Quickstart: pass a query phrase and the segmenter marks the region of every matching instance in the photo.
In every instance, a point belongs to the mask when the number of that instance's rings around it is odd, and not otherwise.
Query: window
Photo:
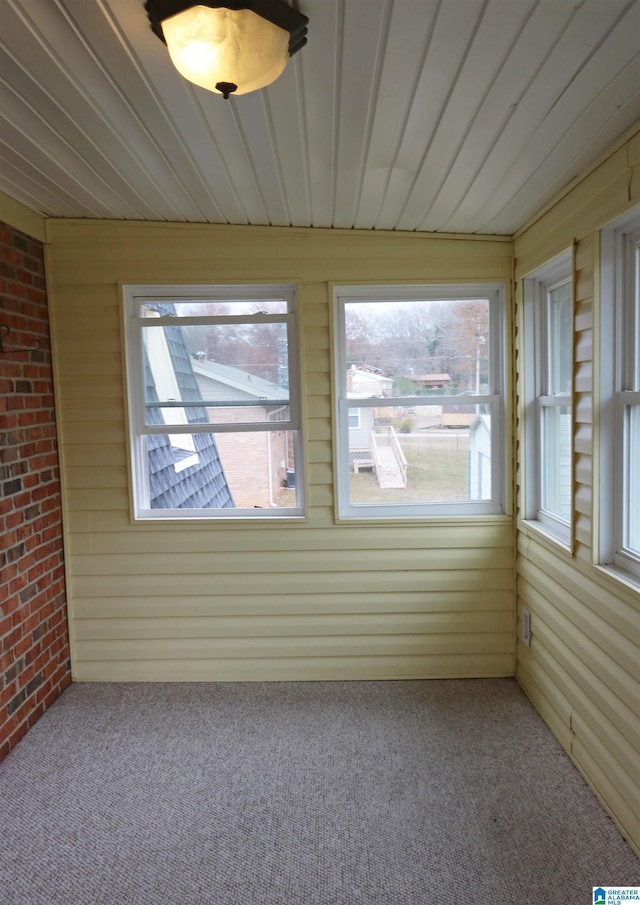
[[[297,357],[296,296],[295,286],[231,286],[191,287],[127,286],[124,292],[126,352],[134,516],[139,519],[298,516],[303,515]]]
[[[497,285],[463,286],[335,287],[334,296],[336,348],[335,361],[335,422],[337,426],[337,489],[340,518],[389,518],[502,514],[506,484],[504,423],[504,287]]]
[[[572,491],[573,296],[572,261],[570,253],[565,253],[524,280],[524,338],[525,460],[525,518],[534,522],[567,546],[571,540]]]
[[[599,446],[600,456],[598,539],[597,560],[604,565],[609,565],[631,574],[636,580],[640,578],[640,209],[636,210],[601,233],[601,257],[599,365]]]

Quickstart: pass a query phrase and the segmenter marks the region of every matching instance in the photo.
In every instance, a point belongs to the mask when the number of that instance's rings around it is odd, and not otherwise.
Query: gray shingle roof
[[[199,385],[204,389],[207,379],[224,386],[229,399],[251,399],[284,401],[289,399],[289,390],[239,368],[207,360],[192,360],[193,370],[197,378],[205,378],[199,380]]]
[[[193,438],[199,462],[180,471],[176,471],[176,466],[190,454],[171,445],[168,435],[150,435],[147,439],[151,509],[188,509],[233,508],[234,504],[217,448],[214,435],[207,433],[193,433]],[[180,392],[180,398],[186,401],[197,401],[202,398],[193,372],[190,358],[185,346],[180,327],[164,327],[167,342]],[[145,351],[145,371],[146,397],[149,402],[159,402],[151,368]],[[193,424],[206,422],[206,409],[197,407],[192,409],[186,409],[188,421]],[[160,408],[149,408],[149,423],[165,424]],[[153,304],[154,308],[163,314],[175,314],[174,306],[170,304]]]

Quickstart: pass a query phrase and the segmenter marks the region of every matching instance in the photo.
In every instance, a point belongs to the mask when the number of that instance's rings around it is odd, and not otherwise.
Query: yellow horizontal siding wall
[[[517,644],[517,678],[590,783],[594,787],[634,846],[640,847],[640,592],[611,578],[593,565],[594,447],[593,402],[594,297],[598,275],[598,230],[640,200],[640,131],[621,146],[515,239],[517,323],[521,325],[522,277],[567,248],[575,244],[574,437],[573,549],[569,554],[518,521],[517,582],[519,616],[525,606],[531,613],[532,642],[530,648]],[[521,334],[516,335],[517,390],[522,380]],[[517,475],[521,500],[523,472],[519,461]],[[522,448],[522,424],[520,418],[517,428],[518,448]],[[519,396],[517,413],[522,414]]]
[[[79,680],[279,680],[513,675],[514,664],[514,537],[511,517],[429,525],[338,525],[334,522],[330,358],[330,282],[511,281],[511,241],[498,238],[460,238],[315,230],[71,221],[48,221],[48,263],[63,468],[74,677]],[[222,283],[226,282],[295,282],[300,284],[305,425],[309,518],[302,524],[130,524],[122,366],[119,283]]]

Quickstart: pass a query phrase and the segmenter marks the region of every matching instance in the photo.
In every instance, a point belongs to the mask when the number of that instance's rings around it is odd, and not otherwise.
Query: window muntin
[[[297,358],[296,287],[161,287],[125,286],[126,343],[133,486],[133,509],[136,518],[184,518],[294,516],[303,514],[301,441],[299,423]]]
[[[640,580],[640,210],[636,209],[601,233],[601,269],[599,333],[599,447],[600,457],[597,561],[603,565],[613,566]]]
[[[496,514],[504,511],[504,299],[503,286],[340,287],[335,288],[337,471],[339,517],[350,518],[421,517],[443,515]],[[353,429],[355,410],[361,414],[358,432]]]
[[[572,422],[573,362],[573,290],[571,253],[565,253],[524,280],[523,362],[525,411],[525,497],[524,516],[563,543],[570,543],[572,516]]]

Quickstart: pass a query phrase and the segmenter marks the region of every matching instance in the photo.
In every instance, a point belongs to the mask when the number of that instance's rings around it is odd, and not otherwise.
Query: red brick
[[[11,628],[12,624],[12,617],[9,615],[5,616],[0,616],[0,638],[4,637],[8,633]],[[2,663],[2,658],[0,658],[0,672],[3,668]]]
[[[18,688],[17,681],[13,681],[3,689],[0,693],[0,706],[5,707],[8,703],[14,696]]]
[[[2,537],[0,563],[0,675],[6,683],[0,705],[0,758],[8,752],[71,681],[68,663],[69,656],[62,547],[61,507],[52,372],[48,353],[33,362],[29,353],[0,360],[0,430],[7,445],[0,447],[1,480],[4,494],[0,496],[0,531]],[[14,343],[27,345],[37,336],[44,351],[48,352],[49,334],[42,244],[0,223],[0,261],[3,271],[0,288],[4,296],[3,322],[10,327]],[[9,715],[9,701],[14,712]]]
[[[0,612],[3,615],[8,615],[16,610],[19,606],[19,599],[17,594],[13,594],[7,597],[0,605]]]
[[[20,724],[12,735],[9,741],[10,747],[11,751],[24,736],[27,732],[30,727],[25,721],[24,723]]]

